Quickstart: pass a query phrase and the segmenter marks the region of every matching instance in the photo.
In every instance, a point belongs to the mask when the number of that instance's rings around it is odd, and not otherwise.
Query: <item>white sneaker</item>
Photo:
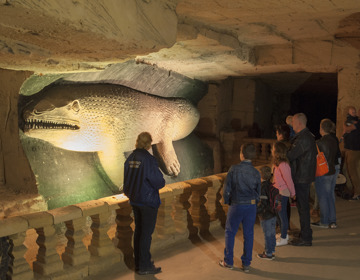
[[[277,247],[287,245],[288,244],[288,240],[285,238],[286,239],[280,238],[280,240],[276,242],[276,245]]]
[[[276,239],[278,242],[281,238],[281,233],[277,234],[276,235]],[[286,238],[287,242],[289,240],[289,236],[287,233]]]

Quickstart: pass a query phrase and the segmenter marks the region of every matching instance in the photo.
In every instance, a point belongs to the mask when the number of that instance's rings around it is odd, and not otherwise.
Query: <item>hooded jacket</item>
[[[124,185],[123,189],[124,193],[129,199],[132,205],[143,206],[147,206],[157,208],[160,206],[160,201],[159,190],[165,186],[165,181],[161,172],[159,169],[156,159],[145,149],[135,149],[130,155],[125,162],[124,167]]]

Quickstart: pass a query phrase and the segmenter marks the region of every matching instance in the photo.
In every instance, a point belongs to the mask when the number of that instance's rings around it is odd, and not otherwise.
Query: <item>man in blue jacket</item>
[[[147,151],[151,148],[152,138],[148,132],[143,132],[138,135],[136,143],[136,148],[126,160],[124,168],[124,193],[129,199],[133,209],[135,221],[134,244],[135,270],[139,275],[154,274],[161,273],[161,267],[155,267],[151,259],[150,246],[151,248],[152,233],[154,232],[157,216],[158,209],[160,205],[160,201],[159,190],[165,186],[165,181],[155,158]]]

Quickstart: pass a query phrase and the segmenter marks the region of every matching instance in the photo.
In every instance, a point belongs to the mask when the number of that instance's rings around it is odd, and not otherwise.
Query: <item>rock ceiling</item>
[[[121,2],[114,0],[85,1],[69,0],[0,0],[0,68],[30,70],[38,73],[102,69],[110,64],[123,62],[132,59],[178,72],[189,77],[207,81],[223,79],[229,76],[287,71],[307,71],[328,72],[335,71],[336,66],[325,59],[319,59],[324,52],[331,52],[338,46],[343,44],[352,46],[358,52],[360,48],[360,0],[260,0],[256,1],[242,0],[137,0]],[[305,56],[314,56],[312,61],[303,60]]]

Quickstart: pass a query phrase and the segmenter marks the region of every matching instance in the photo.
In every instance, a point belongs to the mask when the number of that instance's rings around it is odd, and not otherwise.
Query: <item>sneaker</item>
[[[228,264],[223,260],[220,260],[219,263],[220,266],[224,268],[233,269],[233,266]]]
[[[349,199],[349,201],[351,201],[360,200],[360,195],[356,195],[358,196],[355,196]]]
[[[288,244],[288,239],[285,238],[284,240],[284,238],[280,238],[279,241],[276,242],[276,246],[279,247],[280,246],[284,246]],[[288,236],[286,237],[288,238]]]
[[[336,229],[337,228],[337,224],[335,223],[330,223],[329,228],[332,229]]]
[[[315,223],[311,223],[311,225],[322,228],[329,228],[329,225],[322,224],[319,222]]]
[[[281,236],[281,233],[277,234],[276,235],[276,240],[280,240]],[[289,236],[287,233],[286,238],[287,242],[289,240]]]
[[[243,265],[243,267],[242,268],[245,273],[249,273],[250,271],[250,265],[248,266]]]
[[[257,254],[257,257],[261,259],[270,260],[271,260],[275,259],[275,255],[272,254],[271,256],[266,255],[266,253],[264,252],[260,254]]]

